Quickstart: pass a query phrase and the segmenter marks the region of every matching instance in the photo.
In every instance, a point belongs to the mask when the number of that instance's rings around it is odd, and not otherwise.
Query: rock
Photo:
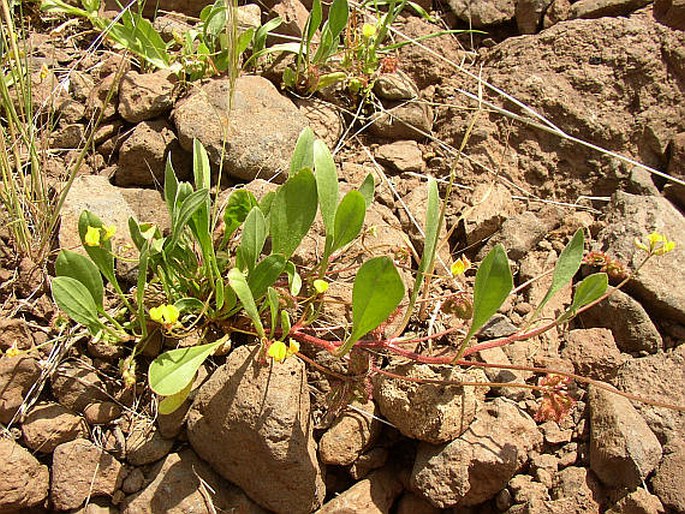
[[[654,492],[665,506],[677,512],[685,512],[685,444],[681,439],[670,445],[664,447],[664,456],[652,479],[651,484]]]
[[[654,183],[652,176],[647,170],[640,166],[633,166],[630,171],[629,179],[629,185],[626,191],[635,194],[649,196],[659,196],[660,194],[659,190]]]
[[[163,6],[165,11],[171,11],[193,17],[198,17],[202,9],[209,4],[204,0],[166,0]],[[150,19],[155,16],[159,7],[157,3],[150,3],[143,6],[142,15]],[[115,0],[105,0],[104,5],[106,10],[117,11],[121,10],[121,4]]]
[[[45,453],[50,453],[59,445],[74,439],[87,437],[88,432],[84,420],[67,409],[56,403],[42,403],[32,408],[27,415],[22,424],[22,431],[25,444],[33,450]]]
[[[497,183],[493,184],[483,184],[475,189],[471,196],[471,207],[465,211],[463,221],[463,228],[468,246],[480,243],[499,230],[504,221],[513,213],[513,202],[510,191],[503,185]]]
[[[122,483],[122,491],[127,494],[131,494],[140,491],[144,486],[146,481],[145,476],[141,468],[133,468],[128,474]]]
[[[461,434],[468,428],[481,404],[487,391],[486,387],[466,387],[428,383],[420,383],[396,379],[379,374],[374,377],[374,398],[378,405],[382,414],[405,436],[434,444],[444,443],[453,439]],[[486,378],[481,370],[475,369],[464,372],[452,366],[433,367],[423,364],[409,363],[389,367],[388,371],[405,377],[435,380],[452,380],[474,382],[485,382]]]
[[[592,472],[586,468],[580,467],[570,466],[559,471],[554,477],[554,482],[551,489],[551,497],[556,500],[564,498],[573,498],[580,504],[586,504],[588,508],[587,512],[595,511],[596,513],[599,509],[598,502],[601,498],[601,487],[597,479]]]
[[[373,91],[380,99],[393,101],[406,100],[410,100],[418,97],[419,93],[418,88],[412,79],[402,71],[399,70],[393,73],[383,73],[378,76],[373,85]]]
[[[2,318],[0,321],[0,348],[3,352],[12,347],[22,350],[27,350],[34,346],[34,339],[29,326],[23,319],[17,318]]]
[[[162,195],[159,191],[149,189],[131,188],[123,188],[119,190],[126,202],[133,211],[135,219],[141,223],[145,222],[154,223],[159,229],[163,233],[171,228],[171,222],[167,207]],[[179,173],[179,180],[184,180],[183,176]]]
[[[610,329],[617,346],[622,352],[634,354],[645,352],[652,354],[663,348],[663,340],[657,329],[642,305],[627,294],[620,290],[615,290],[612,295],[597,305],[581,314],[580,318],[585,327],[602,327]]]
[[[388,513],[395,500],[402,491],[402,483],[398,480],[396,471],[385,468],[374,472],[366,478],[360,481],[324,505],[316,514],[333,514],[344,513],[367,514],[384,514]]]
[[[376,158],[380,163],[387,165],[399,172],[411,172],[420,173],[424,168],[423,154],[416,141],[397,141],[389,144],[382,145],[377,149]]]
[[[685,182],[685,131],[675,135],[669,143],[666,151],[668,158],[667,173],[677,179]],[[664,188],[664,194],[681,208],[685,207],[685,186],[679,184],[668,182]]]
[[[497,312],[492,318],[486,322],[477,334],[478,340],[489,340],[503,338],[513,334],[519,329],[512,323],[506,315]]]
[[[522,34],[533,34],[537,32],[542,23],[543,16],[552,2],[552,0],[518,0],[516,3],[515,15],[518,28]]]
[[[78,362],[68,362],[58,367],[51,377],[51,382],[53,394],[64,407],[76,412],[82,412],[88,405],[109,400],[105,385],[97,374],[92,369]]]
[[[658,497],[651,494],[644,488],[640,487],[622,498],[604,513],[607,514],[664,514],[665,510]]]
[[[12,440],[2,438],[0,442],[0,480],[0,512],[13,512],[23,509],[39,506],[43,504],[48,495],[49,481],[49,472],[47,466],[43,465],[25,449]]]
[[[280,0],[274,4],[269,14],[270,18],[280,17],[283,22],[278,29],[279,35],[281,34],[297,38],[301,38],[305,29],[309,14],[307,8],[298,0]]]
[[[189,152],[192,148],[192,139],[197,138],[205,147],[213,164],[219,166],[223,154],[225,172],[236,178],[249,181],[258,178],[269,180],[288,170],[290,158],[299,134],[308,122],[291,101],[281,95],[271,83],[262,77],[244,75],[236,80],[232,109],[228,115],[230,83],[227,79],[212,80],[185,99],[177,103],[173,116],[181,144]],[[227,138],[224,148],[224,133]]]
[[[504,384],[506,383],[525,384],[525,375],[521,371],[497,368],[498,367],[485,367],[483,370],[489,381]],[[511,365],[511,362],[501,347],[497,347],[479,351],[478,355],[479,360],[488,364],[492,364]],[[523,399],[529,395],[528,389],[513,387],[505,387],[495,387],[491,390],[497,395],[500,395],[516,401]]]
[[[170,514],[211,514],[217,512],[233,512],[243,514],[261,514],[265,512],[256,505],[237,487],[225,481],[220,477],[189,448],[178,453],[171,454],[152,468],[148,474],[151,481],[142,491],[126,499],[121,506],[121,514],[147,514],[151,512],[162,512]]]
[[[173,439],[167,439],[163,438],[156,426],[151,423],[147,423],[143,420],[134,420],[128,434],[126,441],[126,458],[129,463],[135,466],[140,466],[158,461],[168,455],[174,443]]]
[[[53,134],[50,142],[51,148],[67,150],[79,148],[85,139],[85,128],[82,124],[76,123],[70,123],[62,126]]]
[[[379,446],[375,446],[366,453],[360,455],[348,469],[349,475],[355,480],[359,480],[367,476],[372,471],[380,468],[384,466],[388,460],[389,454],[388,448]]]
[[[217,369],[199,391],[188,416],[188,437],[195,451],[221,475],[239,486],[257,503],[275,512],[308,513],[321,505],[325,492],[312,434],[313,424],[309,418],[310,410],[309,395],[303,363],[297,359],[289,359],[281,364],[266,365],[257,361],[256,350],[243,345],[232,352],[224,365]]]
[[[657,231],[666,235],[677,243],[675,250],[663,256],[651,259],[628,285],[627,291],[643,305],[648,312],[654,313],[682,324],[685,323],[685,290],[681,288],[673,288],[672,283],[685,283],[685,218],[666,199],[633,195],[619,191],[612,198],[605,221],[606,227],[597,236],[597,249],[605,251],[634,269],[644,258],[645,254],[635,248],[634,241],[636,237],[642,239],[650,232]]]
[[[569,19],[571,15],[571,4],[569,0],[553,0],[543,17],[543,28],[548,28],[561,21],[564,21]]]
[[[137,123],[158,117],[170,111],[173,105],[174,97],[173,93],[176,77],[167,70],[160,70],[153,73],[141,74],[133,70],[126,73],[122,78],[120,85],[118,111],[122,118],[131,123]]]
[[[90,426],[100,425],[104,425],[109,423],[117,418],[121,415],[121,408],[116,403],[108,401],[97,401],[88,404],[82,411],[87,422]]]
[[[654,17],[660,22],[668,26],[676,29],[685,30],[685,0],[655,0],[654,7]]]
[[[475,28],[480,28],[505,23],[513,19],[515,15],[515,0],[484,0],[480,1],[464,0],[449,0],[448,4],[453,13],[461,20],[468,23]]]
[[[577,374],[597,380],[608,381],[615,376],[618,368],[626,360],[617,347],[610,330],[601,328],[593,328],[591,329],[578,329],[569,331],[565,336],[566,344],[562,351],[561,356],[572,361]]]
[[[649,4],[653,0],[580,0],[573,4],[571,10],[571,18],[598,18],[606,16],[627,16],[632,12]]]
[[[378,137],[394,140],[422,140],[432,133],[433,121],[433,112],[431,107],[426,104],[411,101],[401,103],[391,102],[389,106],[381,112],[377,113],[373,116],[373,122],[370,127],[371,133]]]
[[[615,385],[621,390],[638,396],[671,404],[680,405],[685,405],[685,393],[681,388],[672,386],[685,380],[685,346],[681,346],[670,352],[641,358],[633,359],[625,364],[619,371],[614,381]],[[672,441],[680,441],[685,427],[685,414],[671,409],[646,405],[636,401],[635,406],[662,443],[668,443]]]
[[[432,505],[424,499],[417,495],[406,491],[398,500],[396,512],[398,514],[440,514],[442,511]]]
[[[51,483],[50,498],[56,509],[61,510],[79,508],[88,497],[106,496],[111,497],[120,486],[124,477],[124,470],[121,464],[113,457],[85,439],[77,439],[60,445],[54,450],[51,474]]]
[[[171,127],[166,121],[160,120],[140,122],[128,138],[124,141],[120,149],[118,165],[114,178],[114,182],[117,186],[126,187],[158,187],[164,184],[165,165],[170,152],[173,158],[179,151],[178,141]]]
[[[627,399],[612,393],[590,386],[589,398],[591,438],[590,443],[590,467],[604,484],[614,487],[637,487],[654,469],[661,459],[662,451],[660,443],[647,424]]]
[[[382,427],[379,421],[372,416],[377,416],[375,403],[371,401],[365,403],[353,402],[352,406],[365,411],[368,415],[362,414],[356,410],[348,408],[338,417],[334,423],[323,435],[319,443],[319,456],[324,464],[338,465],[343,466],[352,464],[360,455],[364,451],[372,445],[379,435]]]
[[[36,359],[28,357],[8,357],[3,355],[0,359],[0,423],[7,425],[11,422],[13,418],[21,406],[28,392],[39,379],[41,376],[41,369]]]
[[[515,261],[520,260],[526,253],[534,248],[549,232],[555,228],[557,224],[548,219],[541,219],[534,213],[530,211],[526,211],[507,219],[502,223],[501,227],[478,253],[477,259],[481,261],[496,244],[500,243],[506,248],[508,257]]]
[[[101,116],[103,120],[108,120],[114,117],[117,113],[119,81],[118,72],[105,77],[96,83],[89,93],[86,102],[86,117],[93,119],[97,118]]]
[[[335,148],[344,130],[343,122],[340,111],[333,105],[311,96],[311,98],[296,99],[296,103],[301,113],[308,119],[308,124],[313,131],[317,138],[322,139],[330,149]]]
[[[419,445],[411,479],[411,487],[440,509],[456,505],[466,506],[479,504],[495,496],[523,466],[527,462],[530,452],[541,445],[542,438],[534,421],[514,404],[506,400],[498,398],[484,406],[466,432],[449,444],[437,446],[423,443]]]

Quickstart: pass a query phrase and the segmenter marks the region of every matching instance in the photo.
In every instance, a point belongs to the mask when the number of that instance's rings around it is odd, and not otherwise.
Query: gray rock
[[[129,71],[122,78],[120,85],[118,111],[122,118],[131,123],[137,123],[155,118],[169,112],[173,105],[174,97],[173,93],[176,80],[175,75],[167,70],[160,70],[154,73],[142,74],[135,71]]]
[[[392,101],[385,111],[377,113],[373,118],[373,122],[370,128],[371,132],[378,137],[394,140],[406,140],[410,139],[421,140],[431,133],[433,125],[433,110],[429,105],[413,101],[398,103]]]
[[[25,444],[33,450],[45,453],[50,453],[59,445],[77,438],[87,437],[88,432],[84,420],[59,404],[53,403],[45,403],[36,406],[30,410],[22,424],[22,431]]]
[[[372,473],[366,478],[358,482],[348,489],[337,496],[322,507],[316,514],[337,514],[344,513],[367,514],[383,514],[389,512],[395,500],[403,490],[402,484],[393,470],[385,468]]]
[[[188,436],[194,450],[222,476],[242,488],[254,501],[268,509],[284,513],[309,513],[321,505],[325,492],[312,434],[313,424],[310,419],[310,404],[304,364],[298,359],[289,359],[281,364],[265,364],[257,361],[255,349],[243,345],[232,352],[224,365],[217,369],[199,391],[188,416]]]
[[[634,354],[645,352],[652,354],[664,347],[662,337],[642,305],[627,294],[619,289],[605,300],[582,314],[580,318],[586,327],[601,327],[610,329],[612,333],[617,346],[623,352]]]
[[[289,168],[289,160],[300,132],[307,126],[307,120],[290,100],[282,96],[272,84],[264,78],[255,76],[244,76],[236,80],[232,108],[229,114],[230,82],[226,79],[213,80],[202,86],[199,90],[177,104],[173,116],[181,144],[189,152],[192,148],[192,141],[195,137],[205,146],[213,164],[219,166],[223,155],[225,172],[238,179],[251,180],[255,178],[272,179]]]
[[[685,283],[685,219],[666,199],[633,195],[619,191],[613,197],[605,220],[606,226],[597,237],[597,248],[606,251],[633,268],[637,267],[644,258],[645,254],[635,248],[634,242],[635,238],[643,238],[652,231],[657,231],[666,235],[677,243],[675,250],[663,256],[651,259],[641,270],[637,277],[629,283],[627,290],[649,311],[681,323],[685,323],[685,289],[672,285]]]
[[[411,486],[434,505],[442,509],[457,505],[466,506],[479,504],[495,496],[523,466],[528,461],[530,452],[542,445],[542,438],[533,419],[511,402],[498,398],[485,406],[465,433],[450,443],[438,446],[423,443],[419,446],[411,478]]]
[[[664,456],[652,479],[651,484],[654,492],[664,505],[677,512],[685,512],[685,443],[681,440],[664,448]]]
[[[4,356],[0,358],[0,423],[9,424],[21,406],[28,392],[41,376],[41,369],[36,359],[23,356],[14,357],[12,358]]]
[[[661,459],[662,451],[659,441],[629,400],[618,395],[590,386],[589,395],[590,423],[591,434],[590,445],[590,467],[604,484],[614,487],[637,487],[654,469]]]
[[[481,329],[477,334],[478,340],[489,340],[502,338],[514,334],[517,330],[517,328],[506,315],[497,312]]]
[[[597,18],[607,16],[625,16],[636,10],[649,4],[653,0],[580,0],[573,4],[571,10],[571,18]]]
[[[540,218],[534,213],[527,210],[522,213],[514,216],[505,220],[499,230],[478,253],[477,259],[481,261],[494,246],[499,243],[503,244],[506,249],[509,258],[516,261],[522,258],[526,253],[532,249],[557,225],[554,221],[547,218]]]
[[[537,32],[542,23],[543,16],[546,11],[552,2],[552,0],[518,0],[516,3],[515,15],[518,28],[522,34],[533,34]]]
[[[50,144],[52,148],[67,150],[79,148],[85,140],[85,128],[83,124],[76,123],[62,125],[52,136]]]
[[[410,100],[417,97],[419,93],[418,88],[412,79],[402,71],[397,71],[393,73],[383,73],[378,76],[374,83],[373,88],[374,93],[380,98],[384,100],[396,101],[401,100]]]
[[[357,410],[349,408],[343,412],[323,435],[319,443],[319,454],[322,462],[326,464],[343,466],[352,464],[364,450],[368,449],[374,443],[381,431],[381,423],[373,416],[377,416],[375,403],[371,401],[365,403],[353,402],[352,406],[369,414],[362,414]]]
[[[685,30],[685,0],[655,0],[654,11],[655,18],[664,24],[676,29]]]
[[[121,464],[113,457],[85,439],[78,439],[57,446],[53,454],[53,462],[51,470],[51,480],[50,499],[57,510],[66,510],[80,507],[87,498],[91,497],[106,496],[111,497],[117,489],[121,486],[125,472]]]
[[[374,377],[374,397],[383,415],[405,436],[434,444],[446,443],[463,433],[473,421],[487,391],[487,387],[467,387],[429,383],[421,383],[395,379],[379,374]],[[387,370],[402,376],[435,380],[452,380],[474,382],[486,382],[486,377],[480,369],[474,369],[464,372],[454,367],[448,366],[438,368],[422,364],[410,363],[392,366]]]
[[[449,0],[448,4],[453,13],[461,20],[466,22],[470,22],[474,28],[480,28],[504,23],[513,19],[515,15],[515,0]]]
[[[242,491],[235,486],[226,482],[220,477],[189,448],[179,453],[173,453],[152,468],[148,474],[150,481],[144,489],[134,496],[127,498],[121,507],[121,514],[147,514],[151,512],[162,512],[170,514],[210,514],[216,512],[233,512],[243,514],[261,514],[265,511],[252,502]]]
[[[42,505],[48,496],[49,480],[49,472],[47,466],[43,465],[25,449],[12,440],[1,438],[0,443],[0,481],[0,512],[14,512]]]
[[[610,330],[602,328],[592,328],[590,329],[580,329],[572,330],[565,334],[566,344],[562,351],[561,356],[573,362],[577,374],[597,380],[608,381],[616,374],[617,370],[625,361],[626,357],[622,355],[618,348]]]

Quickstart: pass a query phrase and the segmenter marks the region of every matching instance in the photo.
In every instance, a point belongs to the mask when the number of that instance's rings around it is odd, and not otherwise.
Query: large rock
[[[313,424],[310,419],[310,401],[304,365],[299,359],[291,358],[280,364],[266,364],[257,360],[256,349],[244,346],[231,353],[225,364],[214,372],[209,380],[202,386],[188,415],[188,437],[195,451],[221,475],[242,488],[255,502],[278,513],[309,513],[321,505],[325,492],[312,432]]]
[[[664,448],[664,456],[652,479],[651,484],[655,493],[666,506],[678,512],[685,512],[685,443],[681,440],[672,445]]]
[[[448,442],[460,435],[469,427],[482,403],[488,387],[479,387],[426,383],[397,379],[379,374],[374,377],[374,398],[378,404],[382,414],[405,436],[435,444]],[[390,367],[388,370],[398,375],[416,379],[439,380],[450,380],[472,382],[486,382],[486,377],[479,368],[463,372],[452,366],[437,368],[422,364],[410,363]]]
[[[219,166],[223,156],[224,172],[235,178],[249,181],[255,178],[272,179],[279,175],[283,180],[289,167],[290,158],[299,134],[307,125],[307,120],[292,102],[280,94],[268,80],[257,76],[245,76],[237,79],[233,93],[233,104],[230,108],[231,85],[228,79],[212,80],[188,97],[177,104],[173,114],[173,120],[176,126],[181,145],[188,151],[192,150],[192,139],[197,138],[205,147],[213,164]]]
[[[569,331],[565,336],[566,344],[560,356],[570,360],[574,365],[576,373],[589,378],[606,381],[612,378],[616,373],[618,368],[626,359],[618,349],[611,332],[607,329],[599,328],[579,329]]]
[[[516,3],[514,0],[449,0],[448,4],[453,13],[462,21],[467,22],[475,28],[479,28],[504,23],[513,19],[515,15]]]
[[[671,27],[682,30],[685,30],[685,0],[656,0],[654,7],[654,16],[662,23]]]
[[[166,70],[161,70],[154,73],[142,74],[135,71],[129,71],[122,78],[120,85],[118,110],[122,118],[131,123],[136,123],[160,116],[171,110],[174,98],[173,93],[175,81],[175,75],[171,74]]]
[[[319,454],[323,463],[343,466],[352,464],[361,454],[373,444],[380,434],[381,425],[377,418],[375,402],[370,401],[365,403],[355,402],[351,405],[356,409],[350,408],[343,412],[328,430],[322,436],[319,445]],[[367,413],[363,415],[360,410]]]
[[[669,319],[678,323],[685,324],[685,289],[672,285],[685,283],[685,219],[672,204],[665,199],[657,197],[633,195],[619,191],[613,197],[605,219],[606,227],[597,235],[597,248],[607,252],[635,269],[645,258],[645,253],[636,249],[634,241],[636,237],[642,239],[650,232],[656,231],[665,235],[676,242],[676,247],[671,253],[653,258],[641,269],[639,274],[629,283],[627,289],[648,311]]]
[[[316,514],[339,514],[343,513],[368,514],[385,514],[389,512],[395,500],[402,491],[402,484],[394,471],[388,468],[372,472],[367,478],[356,483],[351,487],[337,496],[322,507]]]
[[[153,512],[172,514],[210,514],[216,512],[232,512],[242,514],[260,514],[265,512],[250,500],[240,489],[226,482],[220,477],[189,448],[179,453],[171,454],[153,467],[148,476],[151,481],[142,491],[128,498],[121,507],[121,514],[147,514]]]
[[[604,484],[614,487],[637,487],[654,469],[661,459],[662,451],[660,443],[647,424],[627,399],[616,394],[591,386],[589,394],[590,422],[591,437],[590,442],[590,467]]]
[[[438,446],[423,443],[419,446],[411,477],[411,486],[437,507],[445,508],[459,504],[463,506],[476,505],[491,498],[504,487],[517,471],[528,461],[530,452],[542,445],[542,438],[533,419],[511,402],[499,398],[485,405],[466,432],[450,443]]]
[[[580,0],[572,5],[571,14],[571,18],[598,18],[606,16],[625,16],[636,10],[649,4],[652,0]]]
[[[38,506],[44,502],[48,495],[49,481],[49,472],[47,466],[43,465],[25,449],[15,442],[9,439],[0,439],[0,482],[0,512],[13,512]]]
[[[32,449],[44,453],[50,453],[59,445],[77,438],[87,437],[87,426],[84,420],[59,404],[48,403],[38,405],[31,409],[22,424],[22,431],[26,445]]]
[[[2,356],[0,359],[0,423],[7,424],[11,421],[22,404],[26,395],[31,388],[37,381],[41,375],[41,370],[37,360],[29,357],[12,357]]]

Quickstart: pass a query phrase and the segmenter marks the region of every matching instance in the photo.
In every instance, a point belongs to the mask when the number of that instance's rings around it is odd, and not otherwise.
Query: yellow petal
[[[293,355],[299,352],[300,348],[300,343],[292,339],[290,339],[289,342],[289,346],[287,350],[287,355],[288,357]]]
[[[154,321],[160,323],[162,323],[163,319],[163,311],[162,306],[158,306],[158,307],[151,308],[149,311],[150,318]]]
[[[322,294],[326,292],[328,290],[329,286],[328,282],[324,280],[316,279],[318,280],[314,280],[313,284],[315,289],[317,293]]]
[[[95,247],[100,245],[100,229],[88,225],[87,231],[84,237],[84,241],[85,245]]]
[[[270,357],[275,361],[279,362],[283,362],[287,355],[287,349],[285,345],[282,341],[274,341],[269,347],[267,354]]]
[[[364,38],[369,39],[375,36],[377,32],[377,30],[376,26],[371,24],[365,23],[362,28],[362,34]]]
[[[116,232],[116,226],[114,225],[111,225],[103,227],[105,232],[103,238],[104,241],[108,241]]]

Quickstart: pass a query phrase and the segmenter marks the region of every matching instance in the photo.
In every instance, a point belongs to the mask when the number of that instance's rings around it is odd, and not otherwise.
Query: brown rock
[[[206,0],[165,0],[164,5],[164,10],[168,11],[172,11],[194,17],[198,17],[202,9],[208,5]],[[143,16],[150,18],[155,16],[159,7],[156,3],[146,3],[142,12]],[[121,4],[115,0],[105,0],[104,5],[106,10],[117,11],[121,10]]]
[[[52,390],[59,403],[71,410],[77,412],[82,412],[91,403],[107,401],[109,400],[104,383],[96,373],[90,368],[80,363],[77,362],[73,363],[66,363],[57,368],[51,377]]]
[[[45,453],[50,453],[59,445],[77,438],[87,437],[87,427],[84,420],[59,404],[51,403],[44,403],[36,406],[30,410],[22,424],[22,432],[26,445],[33,450]]]
[[[397,473],[385,467],[384,469],[372,472],[366,479],[360,481],[324,505],[316,514],[333,514],[344,513],[367,514],[387,514],[395,500],[402,490],[402,485],[397,477]]]
[[[53,454],[53,464],[51,472],[51,483],[50,498],[56,509],[65,510],[80,507],[88,497],[111,496],[120,487],[124,477],[124,471],[120,463],[110,455],[100,449],[88,440],[78,439],[71,442],[65,443],[57,447]]]
[[[121,408],[113,402],[107,401],[97,401],[90,404],[83,408],[83,413],[85,418],[89,425],[93,426],[96,425],[104,425],[109,423],[121,415]]]
[[[392,101],[384,111],[376,114],[370,127],[371,132],[378,137],[394,140],[422,140],[432,133],[433,121],[433,112],[431,107],[425,104],[414,101],[399,103]]]
[[[656,471],[651,483],[654,491],[664,505],[678,512],[685,512],[685,444],[681,440],[665,447],[664,450],[664,456],[659,466]]]
[[[167,70],[160,70],[154,73],[142,74],[135,71],[129,71],[122,78],[120,85],[118,111],[122,118],[131,123],[137,123],[155,118],[164,114],[171,110],[174,100],[173,91],[176,80],[174,75]]]
[[[651,494],[644,488],[640,487],[622,498],[607,510],[605,514],[664,514],[665,510],[658,497]]]
[[[453,13],[461,20],[469,23],[475,28],[479,28],[504,23],[513,19],[515,15],[515,2],[512,0],[482,0],[478,1],[464,0],[449,0],[448,4]]]
[[[501,184],[496,183],[492,184],[483,184],[475,189],[471,196],[471,206],[464,214],[464,229],[466,240],[469,245],[480,243],[499,230],[502,224],[514,211],[513,201],[509,190]]]
[[[541,24],[543,16],[552,2],[552,0],[517,0],[515,13],[517,25],[521,34],[533,34],[537,32]]]
[[[129,463],[135,466],[140,466],[158,461],[168,455],[174,443],[173,439],[164,439],[155,425],[141,420],[135,420],[126,439],[126,458]]]
[[[271,8],[270,17],[280,17],[283,22],[279,27],[278,33],[298,38],[301,37],[305,28],[309,14],[306,7],[298,0],[280,0]]]
[[[411,78],[403,72],[399,70],[393,73],[386,73],[380,74],[373,84],[373,91],[379,98],[392,101],[409,100],[418,97],[419,93],[418,88]]]
[[[352,464],[360,455],[364,451],[374,443],[381,431],[381,423],[373,416],[377,416],[375,403],[370,401],[366,403],[355,402],[351,403],[356,409],[347,408],[323,435],[319,443],[319,455],[323,463],[343,466]],[[362,415],[356,408],[368,413]]]
[[[376,155],[377,160],[382,163],[388,165],[398,172],[411,172],[420,173],[424,166],[423,155],[421,150],[415,141],[397,141],[391,144],[381,145],[378,149]]]
[[[580,0],[573,4],[571,10],[571,18],[599,18],[605,16],[625,16],[636,10],[645,6],[651,2],[651,0]]]
[[[685,30],[685,0],[655,0],[654,9],[654,15],[657,20],[664,24],[676,29]]]
[[[20,350],[29,350],[34,344],[34,339],[28,326],[23,319],[15,318],[4,318],[0,320],[0,350],[5,351],[13,346]]]
[[[104,121],[113,118],[117,112],[119,81],[118,73],[114,73],[105,77],[94,86],[90,92],[86,101],[86,117],[93,118],[101,116]]]
[[[398,500],[396,514],[439,514],[443,511],[435,507],[429,503],[429,502],[417,495],[406,491]]]
[[[602,489],[597,479],[591,471],[586,468],[571,466],[560,470],[554,477],[554,482],[551,489],[551,495],[552,499],[557,500],[565,498],[573,498],[577,505],[586,505],[586,512],[598,512],[598,504],[602,499]]]
[[[0,359],[0,423],[7,424],[10,422],[22,404],[26,395],[31,388],[41,376],[41,370],[36,359],[21,356],[15,357],[2,356]]]
[[[580,375],[599,380],[607,381],[615,375],[618,368],[626,359],[618,349],[610,330],[602,328],[595,328],[591,329],[578,329],[568,332],[565,337],[566,344],[561,353],[562,357],[572,361],[576,371]]]
[[[25,449],[15,442],[8,439],[0,439],[0,490],[0,512],[12,512],[41,505],[47,497],[49,484],[49,474],[47,466],[43,465]]]
[[[317,460],[311,420],[309,395],[303,363],[297,359],[288,359],[282,364],[265,364],[257,361],[255,349],[243,345],[232,352],[224,365],[217,369],[199,391],[188,416],[188,437],[195,451],[221,475],[243,489],[255,502],[276,512],[308,513],[320,506],[325,494],[321,471]]]
[[[310,127],[318,138],[323,140],[330,149],[333,149],[342,135],[344,127],[340,111],[333,105],[313,97],[297,99],[295,102],[301,112],[307,119]]]

